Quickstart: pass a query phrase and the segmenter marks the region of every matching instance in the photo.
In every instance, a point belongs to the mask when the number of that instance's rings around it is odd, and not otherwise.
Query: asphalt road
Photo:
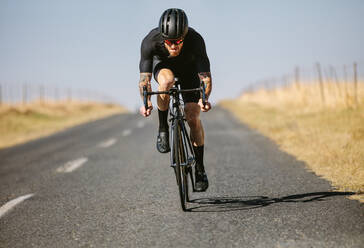
[[[364,247],[364,205],[347,198],[350,193],[335,192],[328,182],[308,171],[303,163],[283,152],[271,141],[236,121],[229,113],[217,107],[210,112],[203,115],[206,137],[205,162],[211,186],[206,193],[193,193],[193,203],[189,205],[191,212],[181,211],[173,170],[169,166],[169,154],[158,154],[155,148],[157,120],[156,111],[148,120],[133,114],[119,115],[73,128],[49,137],[8,149],[0,150],[0,247],[240,247]]]

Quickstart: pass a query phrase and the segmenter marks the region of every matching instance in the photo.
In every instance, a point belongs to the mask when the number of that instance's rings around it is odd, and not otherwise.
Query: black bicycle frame
[[[170,114],[171,116],[170,120],[172,123],[171,128],[172,144],[177,141],[173,140],[175,136],[174,135],[175,125],[179,125],[181,131],[183,150],[183,155],[184,153],[185,157],[187,160],[182,162],[179,166],[183,166],[192,165],[195,160],[194,150],[193,150],[191,141],[185,126],[184,112],[180,99],[180,89],[176,87],[175,86],[176,91],[172,94],[172,102],[170,110]],[[171,149],[170,157],[172,162],[171,165],[172,167],[175,166],[174,155],[174,149]],[[173,93],[173,88],[172,91]]]
[[[200,84],[200,88],[190,89],[180,89],[180,85],[178,83],[172,87],[169,91],[147,92],[147,87],[143,85],[143,97],[145,109],[149,108],[148,107],[147,100],[147,96],[158,94],[167,94],[172,96],[172,104],[170,108],[170,113],[171,117],[170,120],[172,123],[171,127],[172,145],[174,141],[173,139],[174,135],[173,134],[175,125],[179,125],[181,130],[183,147],[183,151],[186,156],[187,160],[182,163],[181,162],[181,166],[191,165],[195,159],[194,152],[191,141],[185,126],[184,111],[182,108],[181,97],[180,93],[186,93],[200,91],[203,105],[205,105],[206,100],[205,89],[205,85],[202,81]],[[175,166],[174,156],[174,152],[172,148],[171,155],[171,162],[172,160],[171,166]],[[175,80],[178,81],[178,79]]]

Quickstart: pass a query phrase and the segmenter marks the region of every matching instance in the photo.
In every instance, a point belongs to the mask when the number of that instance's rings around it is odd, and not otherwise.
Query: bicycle
[[[200,84],[200,88],[188,89],[180,89],[180,83],[176,77],[175,84],[169,91],[152,91],[148,92],[146,86],[143,87],[143,96],[145,109],[148,108],[147,100],[148,96],[160,94],[167,94],[171,96],[171,98],[169,109],[170,116],[169,122],[171,122],[170,129],[170,136],[172,139],[172,147],[170,155],[171,166],[174,170],[179,191],[181,206],[183,211],[188,211],[187,207],[187,203],[190,202],[189,181],[192,187],[192,192],[195,192],[195,183],[193,174],[193,170],[195,165],[195,156],[191,141],[185,125],[186,121],[183,108],[183,101],[181,98],[181,93],[185,93],[200,92],[203,104],[205,105],[206,101],[205,89],[205,85],[201,80]]]

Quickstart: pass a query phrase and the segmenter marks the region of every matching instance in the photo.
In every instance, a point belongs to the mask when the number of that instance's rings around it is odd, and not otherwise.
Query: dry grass
[[[113,114],[126,112],[126,109],[120,106],[112,104],[91,103],[77,102],[58,102],[43,104],[35,102],[30,104],[14,106],[0,105],[0,148],[7,147],[51,134],[69,127],[100,118],[108,116]]]
[[[353,83],[324,83],[322,87],[323,90],[321,95],[321,86],[317,83],[306,82],[297,86],[293,84],[291,84],[283,88],[268,91],[263,89],[250,93],[245,93],[242,97],[245,102],[250,102],[280,108],[288,105],[296,107],[300,109],[304,108],[310,111],[332,108],[352,108],[356,106],[358,101],[359,104],[364,102],[364,82],[358,83],[357,86],[357,97],[355,97],[355,87]]]
[[[306,163],[308,167],[318,175],[328,179],[338,190],[358,192],[353,198],[364,201],[364,83],[359,83],[358,88],[358,98],[357,105],[354,97],[352,84],[342,85],[344,90],[340,90],[339,85],[325,85],[325,102],[322,101],[318,84],[306,84],[299,87],[292,86],[272,91],[261,90],[256,92],[243,95],[240,99],[223,101],[220,105],[231,111],[241,120],[275,141],[281,149],[293,155]],[[345,88],[350,89],[345,92]]]

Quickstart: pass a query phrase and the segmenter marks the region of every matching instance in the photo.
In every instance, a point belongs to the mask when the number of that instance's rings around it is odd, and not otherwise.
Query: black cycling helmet
[[[159,24],[159,31],[163,38],[166,39],[179,39],[184,38],[188,31],[188,20],[186,15],[184,11],[180,9],[175,8],[171,8],[164,11],[160,19]]]

